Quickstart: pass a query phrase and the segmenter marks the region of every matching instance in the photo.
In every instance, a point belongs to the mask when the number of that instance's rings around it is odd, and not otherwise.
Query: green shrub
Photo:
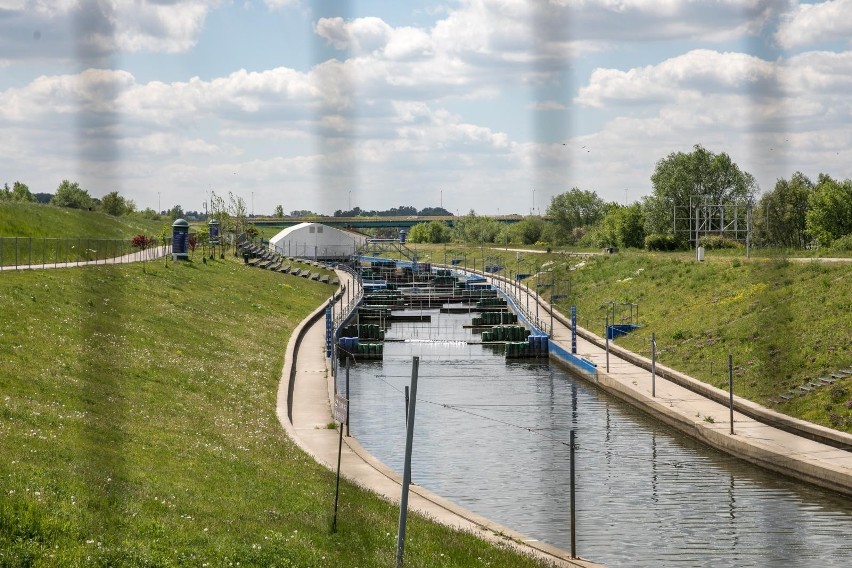
[[[852,252],[852,234],[848,234],[844,236],[836,239],[835,239],[830,246],[830,250],[834,251],[843,252]]]
[[[645,236],[645,248],[650,251],[675,251],[678,247],[678,243],[676,239],[673,235],[653,234]]]
[[[706,235],[699,238],[699,245],[709,250],[728,249],[733,249],[740,248],[744,245],[735,240],[718,235]]]

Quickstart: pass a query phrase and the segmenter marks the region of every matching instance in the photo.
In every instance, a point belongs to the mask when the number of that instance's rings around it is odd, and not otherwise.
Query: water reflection
[[[577,429],[577,550],[583,556],[615,566],[848,566],[852,561],[852,501],[749,466],[681,435],[551,365],[524,361],[506,361],[492,347],[465,343],[476,336],[461,326],[469,317],[433,312],[433,323],[394,325],[386,336],[406,340],[385,344],[385,362],[358,363],[352,370],[351,428],[363,445],[389,466],[401,471],[404,446],[404,386],[410,384],[411,356],[421,356],[413,463],[414,481],[468,508],[529,535],[567,549],[569,545],[569,430]]]

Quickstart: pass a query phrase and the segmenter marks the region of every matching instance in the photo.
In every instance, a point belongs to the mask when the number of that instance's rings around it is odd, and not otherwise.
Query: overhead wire
[[[530,433],[562,446],[570,447],[570,441],[547,435],[542,432],[543,428],[525,426],[497,418],[470,411],[463,407],[471,405],[460,405],[438,402],[418,397],[417,402],[442,408],[447,410],[459,412],[480,419],[496,423]],[[680,460],[662,460],[620,453],[610,449],[604,450],[597,450],[585,447],[575,442],[574,450],[600,455],[611,456],[658,465],[667,465],[677,470],[687,466],[696,466],[691,462]],[[403,390],[380,377],[376,376],[379,381],[403,395]],[[521,407],[552,406],[552,404],[544,403],[540,405],[494,405],[492,406]]]

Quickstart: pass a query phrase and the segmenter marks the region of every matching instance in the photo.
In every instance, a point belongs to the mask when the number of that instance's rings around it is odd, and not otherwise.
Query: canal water
[[[678,433],[600,391],[553,363],[526,360],[508,361],[493,347],[466,343],[479,337],[461,326],[470,323],[470,316],[423,311],[432,315],[432,323],[395,323],[386,332],[384,361],[359,362],[350,369],[350,432],[378,459],[401,473],[405,440],[404,387],[410,384],[412,356],[420,357],[412,467],[413,482],[497,522],[565,550],[570,550],[569,431],[576,429],[577,555],[612,566],[852,566],[852,500],[748,465]],[[340,372],[337,383],[342,389],[344,372]]]

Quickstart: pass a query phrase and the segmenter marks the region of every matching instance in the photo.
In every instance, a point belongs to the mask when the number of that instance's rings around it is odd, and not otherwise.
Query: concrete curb
[[[835,430],[783,414],[741,397],[734,394],[734,410],[749,417],[784,431],[841,449],[852,451],[852,434]],[[658,363],[656,365],[657,376],[675,383],[719,404],[728,406],[729,396],[728,392],[698,380],[681,372]],[[611,354],[647,371],[651,371],[651,361],[647,358],[627,350],[610,341],[609,348]],[[576,334],[602,349],[605,348],[605,339],[578,326]],[[554,309],[554,319],[559,319],[563,325],[570,325],[569,319]]]

